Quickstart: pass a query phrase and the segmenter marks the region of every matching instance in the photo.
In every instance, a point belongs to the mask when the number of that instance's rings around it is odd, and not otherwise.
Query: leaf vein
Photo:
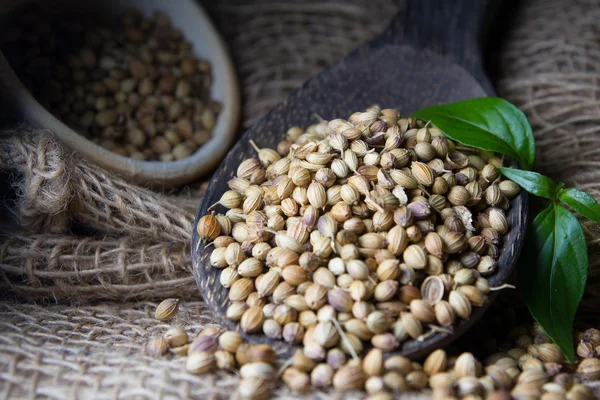
[[[557,256],[557,225],[558,227],[557,215],[556,204],[553,204],[554,223],[553,226],[553,240],[554,244],[552,258],[552,264],[550,274],[549,296],[550,312],[550,317],[553,328],[555,330],[556,323],[554,314],[552,310],[554,303],[554,299],[552,287],[553,287],[554,278],[556,271],[556,266],[558,261]]]

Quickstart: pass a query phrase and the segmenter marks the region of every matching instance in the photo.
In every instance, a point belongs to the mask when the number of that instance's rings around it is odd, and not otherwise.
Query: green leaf
[[[528,249],[529,262],[520,264],[519,271],[522,275],[527,305],[532,315],[550,337],[561,349],[570,363],[575,360],[572,332],[574,317],[584,292],[587,275],[588,258],[584,233],[576,217],[565,208],[553,202],[535,218],[528,235],[529,244]]]
[[[500,167],[499,169],[502,174],[520,186],[525,190],[530,193],[544,198],[551,199],[556,196],[557,186],[550,178],[535,172],[521,170],[510,168]]]
[[[412,116],[426,121],[430,121],[452,139],[460,143],[477,148],[496,152],[513,157],[520,161],[526,169],[530,169],[535,160],[535,143],[531,127],[524,113],[507,101],[499,98],[488,97],[473,99],[461,102],[430,107],[415,112]]]
[[[574,188],[569,189],[563,189],[558,192],[558,197],[560,201],[574,209],[578,213],[587,218],[600,224],[600,206],[596,200],[592,196],[585,192]]]

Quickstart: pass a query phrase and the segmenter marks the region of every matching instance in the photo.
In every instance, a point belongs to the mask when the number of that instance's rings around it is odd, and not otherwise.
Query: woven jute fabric
[[[9,205],[20,221],[22,230],[4,237],[0,250],[0,292],[5,300],[0,303],[0,398],[108,399],[125,398],[153,399],[230,397],[239,381],[235,374],[222,372],[198,378],[184,372],[182,360],[168,356],[155,360],[144,355],[143,346],[150,337],[161,335],[168,326],[153,319],[153,312],[159,299],[175,296],[184,297],[176,322],[193,334],[211,323],[211,316],[199,298],[190,270],[189,245],[194,214],[203,192],[201,185],[173,194],[159,194],[136,186],[86,163],[56,141],[49,133],[23,127],[0,136],[0,169],[11,174],[15,200]],[[518,19],[500,58],[500,79],[496,82],[499,93],[525,111],[532,123],[538,146],[537,170],[599,196],[600,131],[600,45],[598,41],[599,1],[533,0],[513,16]],[[241,77],[243,96],[243,124],[245,128],[328,63],[339,58],[380,31],[397,8],[393,1],[283,1],[243,5],[239,2],[226,1],[207,4],[227,41]],[[590,247],[590,281],[577,323],[597,325],[597,308],[600,301],[600,263],[597,226],[586,224]],[[274,394],[281,398],[292,396],[290,392],[280,387]],[[427,394],[413,394],[412,398],[426,398]]]
[[[31,299],[51,297],[56,300],[106,299],[121,300],[130,298],[149,299],[163,298],[168,294],[193,295],[196,291],[190,267],[190,244],[194,212],[174,199],[136,187],[93,166],[78,158],[44,131],[29,131],[22,128],[17,132],[8,131],[0,149],[0,168],[21,171],[21,177],[15,180],[15,188],[19,195],[15,208],[19,214],[24,235],[10,235],[0,247],[0,284],[12,293]],[[94,236],[72,235],[71,231],[83,227]]]

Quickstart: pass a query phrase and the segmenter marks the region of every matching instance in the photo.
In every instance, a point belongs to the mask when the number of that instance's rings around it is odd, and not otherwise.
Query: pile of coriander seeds
[[[260,149],[255,143],[256,157],[244,160],[217,205],[230,209],[224,214],[209,214],[201,218],[197,227],[200,238],[213,244],[210,265],[221,269],[220,284],[229,290],[228,320],[238,321],[243,332],[264,334],[271,339],[302,345],[304,355],[315,362],[323,362],[330,350],[337,349],[359,362],[368,343],[383,352],[393,351],[407,340],[421,340],[435,332],[450,332],[458,320],[469,319],[474,307],[483,306],[491,289],[486,278],[495,273],[502,238],[509,230],[506,214],[510,199],[518,194],[520,187],[511,181],[500,179],[498,168],[502,161],[496,155],[456,145],[438,130],[422,121],[403,117],[395,110],[372,107],[347,118],[321,122],[306,128],[292,127],[276,149]]]
[[[66,15],[46,5],[42,5],[36,9],[28,9],[15,19],[13,26],[4,29],[0,45],[10,64],[38,101],[63,122],[92,141],[118,154],[140,160],[168,162],[188,157],[209,140],[221,107],[219,103],[209,98],[212,81],[210,64],[194,56],[192,45],[171,22],[166,14],[157,11],[151,19],[134,9],[124,13],[113,23],[85,20],[79,15]]]
[[[309,358],[300,347],[289,360],[278,359],[272,347],[266,344],[250,345],[237,331],[228,331],[212,326],[206,327],[199,332],[188,332],[175,321],[180,299],[166,299],[156,307],[156,318],[163,322],[171,321],[171,325],[159,336],[151,338],[145,346],[145,353],[154,358],[165,356],[169,353],[184,359],[185,371],[195,375],[213,374],[217,370],[239,373],[240,379],[237,389],[238,398],[255,400],[270,398],[279,380],[296,393],[332,390],[343,392],[364,390],[368,395],[367,400],[388,400],[408,392],[435,400],[461,399],[468,400],[484,399],[489,400],[528,399],[555,400],[592,400],[596,397],[590,386],[600,379],[600,330],[592,328],[576,332],[578,364],[567,364],[558,346],[551,342],[539,325],[530,322],[507,329],[498,337],[494,338],[496,332],[490,331],[484,340],[492,338],[492,345],[485,346],[484,357],[477,359],[473,353],[441,349],[435,350],[419,363],[397,354],[386,357],[382,350],[373,347],[358,361],[337,347],[329,349],[324,359],[319,361]],[[513,320],[515,310],[506,303],[490,309],[496,315],[503,315],[501,321],[492,322],[493,318],[486,320],[487,328],[479,327],[468,340],[482,341],[481,334],[492,327]]]
[[[241,329],[248,333],[260,332],[271,338],[305,345],[305,351],[319,357],[337,345],[355,357],[362,353],[365,340],[383,351],[392,351],[406,340],[423,338],[435,331],[450,331],[457,320],[469,318],[473,308],[483,305],[490,290],[487,277],[495,273],[501,239],[509,229],[505,212],[520,188],[512,181],[499,179],[500,159],[491,154],[457,146],[438,130],[420,121],[403,117],[395,110],[372,107],[345,120],[323,121],[305,130],[293,126],[287,133],[287,139],[278,145],[278,150],[256,148],[257,157],[244,160],[237,169],[237,176],[229,181],[230,190],[223,194],[219,203],[230,210],[224,215],[205,215],[196,226],[200,237],[214,244],[210,259],[213,267],[222,269],[219,282],[230,291],[227,318],[240,322]]]

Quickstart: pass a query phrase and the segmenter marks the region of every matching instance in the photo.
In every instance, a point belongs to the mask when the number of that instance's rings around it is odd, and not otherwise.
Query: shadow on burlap
[[[0,303],[0,398],[194,398],[229,397],[237,383],[236,375],[221,373],[200,378],[183,372],[183,360],[172,358],[152,359],[143,355],[143,344],[151,337],[161,335],[168,326],[153,319],[155,301],[175,295],[189,299],[183,303],[176,322],[194,333],[211,323],[210,315],[198,296],[190,270],[189,246],[194,213],[203,193],[201,186],[176,195],[160,194],[138,188],[75,157],[46,133],[20,129],[17,136],[9,131],[0,139],[0,169],[14,172],[16,200],[10,207],[20,218],[23,232],[4,239],[0,252],[0,291],[7,299]],[[597,40],[600,9],[598,2],[534,1],[522,12],[502,57],[501,79],[496,83],[500,94],[524,109],[534,127],[538,146],[538,170],[599,196],[600,135],[600,44]],[[266,5],[242,6],[222,1],[213,11],[227,39],[239,69],[244,95],[244,127],[248,125],[327,64],[379,32],[396,8],[390,1],[364,2],[355,0],[342,2],[304,2],[301,7],[290,1]],[[600,276],[597,227],[588,225],[590,237],[590,282],[579,320],[596,324]],[[291,394],[283,388],[276,393],[282,398]]]

